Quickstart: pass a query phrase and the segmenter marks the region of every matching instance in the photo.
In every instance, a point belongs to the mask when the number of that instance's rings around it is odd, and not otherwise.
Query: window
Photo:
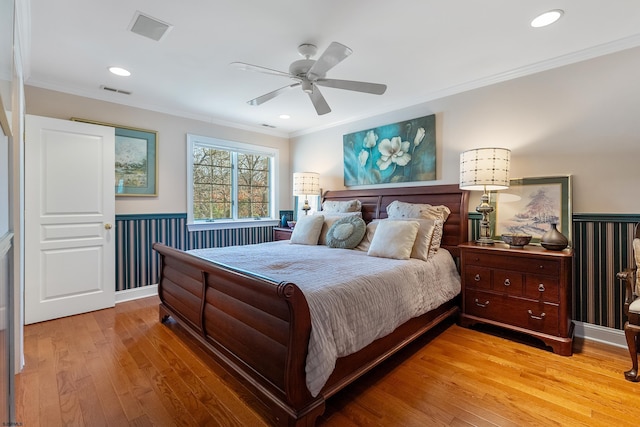
[[[273,220],[277,221],[275,213],[276,174],[278,155],[277,149],[221,140],[213,138],[187,134],[187,166],[188,222],[190,230],[197,229],[224,228],[272,225],[256,221]]]

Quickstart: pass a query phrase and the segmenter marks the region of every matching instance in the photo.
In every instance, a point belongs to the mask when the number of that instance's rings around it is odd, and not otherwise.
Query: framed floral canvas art
[[[344,182],[346,186],[425,181],[436,179],[436,152],[435,129],[435,114],[414,119],[343,135],[344,165]]]

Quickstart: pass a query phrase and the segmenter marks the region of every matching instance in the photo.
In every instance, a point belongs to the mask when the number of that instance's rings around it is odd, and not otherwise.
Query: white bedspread
[[[294,283],[302,290],[309,305],[312,328],[306,367],[307,386],[313,397],[319,393],[333,370],[337,358],[358,351],[376,339],[386,335],[410,318],[419,316],[453,298],[460,292],[460,278],[450,253],[441,248],[428,262],[412,259],[407,261],[372,257],[361,251],[329,248],[321,245],[313,246],[291,244],[287,241],[277,241],[263,244],[193,250],[188,252],[200,257],[262,275],[279,282],[286,281]]]

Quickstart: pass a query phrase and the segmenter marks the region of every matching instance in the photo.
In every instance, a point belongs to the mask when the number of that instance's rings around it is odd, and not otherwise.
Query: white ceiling
[[[393,0],[129,0],[31,0],[32,36],[26,84],[201,120],[282,135],[296,135],[427,101],[462,91],[640,45],[640,0]],[[354,53],[327,73],[328,78],[386,83],[387,93],[379,96],[322,87],[322,91],[333,112],[318,117],[307,95],[297,88],[259,106],[246,105],[248,100],[294,82],[284,77],[238,70],[228,64],[237,60],[287,72],[290,63],[300,58],[296,47],[303,42],[318,45],[318,55],[334,40],[349,46]],[[136,10],[174,26],[159,43],[128,31]],[[558,23],[536,30],[528,25],[533,17],[552,8],[566,11]],[[114,64],[131,70],[131,77],[116,77],[106,69]],[[131,95],[107,92],[101,86],[130,91]],[[285,113],[292,116],[287,121],[277,116]],[[273,125],[275,129],[264,128],[262,124]]]

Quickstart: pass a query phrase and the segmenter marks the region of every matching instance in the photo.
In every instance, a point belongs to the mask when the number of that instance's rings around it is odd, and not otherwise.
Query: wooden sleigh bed
[[[378,339],[356,353],[338,359],[334,370],[319,394],[313,398],[305,383],[305,365],[311,329],[310,311],[303,293],[295,283],[274,281],[256,274],[208,261],[185,252],[156,243],[153,248],[161,255],[161,272],[158,291],[161,302],[159,309],[160,320],[164,322],[170,315],[205,347],[217,362],[235,377],[269,408],[272,423],[276,425],[301,426],[312,426],[325,409],[325,401],[340,390],[433,327],[458,313],[459,303],[457,298],[419,317],[412,318],[388,335]],[[459,256],[457,245],[468,239],[468,193],[459,189],[457,185],[433,186],[355,190],[327,191],[322,201],[342,201],[357,199],[361,201],[363,218],[366,222],[387,217],[386,206],[395,200],[411,203],[423,203],[448,206],[451,212],[445,224],[441,247],[446,249],[455,257]]]

